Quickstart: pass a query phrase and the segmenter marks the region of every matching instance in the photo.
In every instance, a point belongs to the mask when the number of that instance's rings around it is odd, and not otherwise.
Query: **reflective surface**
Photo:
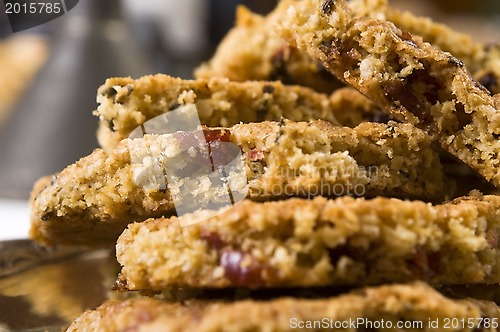
[[[73,249],[49,251],[38,248],[27,240],[0,242],[0,332],[9,331],[29,332],[42,331],[62,331],[76,318],[86,310],[96,308],[109,297],[119,269],[114,253],[106,250],[88,251]],[[249,297],[263,300],[278,297],[283,295],[299,297],[313,298],[333,296],[350,291],[350,288],[336,287],[330,288],[297,289],[283,289],[252,291],[239,289],[203,291],[196,295],[208,299],[244,299]],[[500,305],[500,285],[455,285],[436,288],[446,296],[456,298],[472,297],[495,302]],[[187,293],[189,298],[195,293]],[[182,297],[180,293],[173,296]]]
[[[0,331],[60,331],[87,309],[92,309],[98,306],[104,301],[116,278],[117,264],[113,254],[105,250],[87,252],[73,249],[67,250],[46,251],[35,247],[28,240],[0,242]]]

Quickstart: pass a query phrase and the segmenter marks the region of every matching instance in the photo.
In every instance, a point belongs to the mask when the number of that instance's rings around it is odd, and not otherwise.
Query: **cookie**
[[[253,13],[243,6],[238,7],[236,15],[236,26],[231,29],[219,45],[213,57],[195,70],[195,78],[226,77],[233,81],[260,80],[278,80],[286,84],[295,84],[309,87],[320,92],[329,93],[344,85],[336,77],[325,70],[321,63],[312,58],[308,54],[288,45],[273,29],[278,20],[294,2],[287,0],[281,2],[271,13],[264,17],[260,15]],[[350,7],[358,16],[373,15],[382,15],[387,3],[381,0],[353,0],[348,3]]]
[[[486,45],[474,41],[469,35],[455,31],[444,24],[438,23],[429,18],[416,16],[409,12],[404,12],[387,6],[385,13],[387,20],[393,22],[396,26],[402,30],[422,37],[424,41],[428,42],[444,51],[449,52],[462,61],[472,76],[488,89],[493,94],[500,93],[500,50],[498,45]]]
[[[433,21],[431,18],[415,16],[412,12],[398,10],[388,6],[385,12],[387,20],[392,22],[402,30],[422,37],[424,41],[428,42],[444,51],[452,53],[456,57],[463,61],[469,70],[474,71],[479,70],[479,63],[484,56],[484,46],[480,43],[475,42],[469,35],[455,31],[446,25]]]
[[[330,108],[334,113],[336,119],[341,125],[349,127],[355,127],[360,124],[365,122],[388,123],[389,121],[394,119],[388,111],[380,107],[364,96],[358,91],[351,87],[344,87],[336,90],[329,96],[329,102]]]
[[[442,169],[438,155],[433,149],[428,135],[411,125],[391,122],[387,124],[365,123],[353,128],[335,126],[326,121],[296,122],[285,120],[281,122],[267,122],[236,125],[228,129],[205,128],[205,137],[214,142],[228,141],[237,145],[243,151],[242,166],[248,181],[248,197],[257,200],[265,200],[296,196],[380,195],[432,199],[440,199],[444,194]],[[172,215],[175,211],[169,190],[145,190],[141,185],[142,177],[134,173],[139,165],[132,165],[129,145],[133,142],[138,142],[135,146],[147,145],[151,151],[166,151],[185,140],[175,135],[149,135],[133,140],[124,140],[108,153],[98,149],[53,177],[52,181],[37,194],[33,194],[31,203],[32,215],[31,238],[43,244],[74,244],[111,245],[129,222],[143,220],[147,218]],[[200,200],[207,195],[218,197],[209,182],[193,189],[193,202],[202,208]],[[177,190],[175,184],[169,184],[170,190]],[[196,166],[196,161],[187,163]],[[146,149],[139,149],[138,155]]]
[[[224,78],[185,80],[164,75],[155,75],[140,78],[136,80],[129,78],[110,78],[98,91],[98,101],[100,105],[95,113],[100,119],[98,139],[103,149],[110,150],[120,140],[128,137],[133,130],[148,120],[184,105],[196,103],[201,123],[210,126],[231,126],[241,122],[278,121],[283,117],[296,121],[308,121],[312,119],[324,119],[336,124],[351,126],[359,124],[352,121],[365,121],[376,120],[383,111],[360,93],[347,89],[336,92],[330,97],[300,86],[286,86],[278,82],[231,82]],[[352,99],[352,106],[346,105],[344,101],[348,98]],[[345,122],[340,122],[336,119],[337,115]]]
[[[305,287],[335,285],[368,285],[389,282],[405,282],[417,279],[435,284],[498,283],[500,279],[500,252],[498,240],[500,229],[500,197],[496,196],[464,197],[442,205],[378,197],[373,199],[343,197],[331,200],[321,197],[310,200],[295,198],[282,201],[260,203],[247,200],[212,218],[203,218],[210,215],[205,211],[177,218],[155,219],[129,225],[117,242],[117,258],[122,267],[120,283],[130,290],[160,290],[172,287],[214,288],[231,287],[265,288],[274,287]]]
[[[442,331],[446,329],[453,331],[492,331],[497,328],[500,312],[497,306],[492,302],[463,299],[458,300],[445,297],[427,285],[419,283],[404,285],[391,285],[362,289],[336,297],[313,300],[293,298],[285,298],[268,301],[239,301],[231,303],[197,303],[184,305],[168,303],[149,298],[135,299],[121,302],[117,301],[108,301],[95,310],[88,311],[75,320],[67,331],[96,331],[109,332],[134,330],[149,331],[284,331],[304,330],[325,331],[339,330],[360,331],[374,330],[381,331]]]
[[[500,133],[500,114],[497,102],[483,86],[470,78],[462,62],[450,54],[423,42],[421,38],[402,31],[390,22],[363,17],[353,17],[343,0],[333,1],[306,0],[299,2],[288,10],[279,27],[281,35],[293,45],[305,50],[312,56],[322,61],[326,68],[376,102],[390,110],[397,119],[412,123],[427,131],[441,147],[480,173],[484,178],[500,187],[500,143],[497,138]]]
[[[244,6],[238,6],[236,14],[236,26],[231,29],[218,46],[214,56],[195,70],[195,77],[206,79],[214,77],[226,77],[233,81],[243,82],[248,80],[275,81],[280,81],[285,84],[290,84],[306,86],[320,92],[329,93],[344,85],[337,78],[324,69],[322,65],[304,52],[289,46],[274,30],[274,25],[278,17],[282,15],[291,1],[282,1],[273,12],[264,17],[252,12]]]
[[[495,45],[488,45],[484,46],[484,55],[479,63],[479,69],[473,73],[475,78],[493,94],[500,94],[500,44]]]

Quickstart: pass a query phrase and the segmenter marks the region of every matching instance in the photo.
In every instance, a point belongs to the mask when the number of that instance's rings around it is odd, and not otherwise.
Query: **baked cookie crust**
[[[296,122],[285,120],[281,122],[267,122],[237,125],[230,128],[206,128],[206,137],[221,137],[237,145],[242,150],[243,164],[248,183],[248,197],[257,200],[284,198],[290,196],[311,196],[324,194],[325,196],[354,195],[410,197],[439,200],[444,195],[442,170],[439,157],[433,149],[428,135],[411,125],[391,123],[387,124],[365,123],[353,128],[335,126],[326,121]],[[169,190],[146,190],[138,186],[131,160],[128,140],[124,140],[108,153],[98,149],[53,177],[51,183],[37,184],[31,200],[32,218],[31,238],[46,245],[67,244],[111,245],[129,222],[142,220],[152,217],[171,216],[175,211]],[[150,147],[150,151],[164,151],[164,147],[172,146],[169,136],[147,135],[137,140]],[[211,193],[209,185],[207,191],[200,189],[193,201],[202,200],[203,195]]]
[[[456,300],[445,297],[425,284],[415,283],[406,285],[391,285],[362,289],[337,297],[315,300],[285,298],[268,301],[240,301],[232,303],[197,303],[186,305],[167,303],[150,298],[146,298],[123,301],[108,301],[95,310],[88,311],[74,321],[67,331],[93,331],[112,332],[129,330],[148,331],[279,331],[311,330],[320,331],[341,330],[335,327],[335,322],[346,322],[364,319],[366,322],[348,330],[353,331],[364,331],[369,330],[368,320],[373,325],[384,320],[386,328],[376,329],[380,331],[390,330],[389,323],[394,328],[400,322],[410,322],[415,325],[408,324],[409,328],[398,329],[398,331],[444,331],[447,320],[470,321],[475,323],[472,329],[459,327],[451,331],[492,331],[493,319],[497,320],[500,315],[498,307],[492,302],[467,299]],[[311,329],[305,327],[306,322],[310,323],[326,321],[333,323]],[[430,327],[429,321],[436,321],[438,326]],[[477,323],[482,319],[485,323],[481,326]],[[298,328],[299,321],[303,324],[303,328]]]
[[[421,37],[402,31],[390,22],[364,17],[356,17],[349,11],[344,0],[333,1],[305,0],[297,3],[289,9],[279,26],[280,33],[290,44],[308,52],[312,56],[322,62],[326,68],[373,100],[391,111],[397,119],[412,123],[427,131],[441,147],[477,171],[498,187],[500,186],[500,143],[497,138],[500,133],[500,116],[498,100],[491,95],[482,85],[470,78],[462,62],[455,57],[423,41]]]
[[[442,205],[378,197],[374,199],[343,197],[331,200],[320,197],[310,200],[294,198],[283,201],[262,203],[245,201],[211,219],[206,211],[167,219],[154,219],[129,225],[117,242],[117,258],[122,267],[119,282],[131,290],[161,290],[173,287],[217,288],[234,287],[262,288],[281,287],[304,287],[338,285],[364,285],[424,280],[432,284],[457,284],[498,283],[500,279],[500,251],[497,239],[500,231],[500,197],[496,196],[464,197]],[[191,220],[204,220],[195,224]]]
[[[279,17],[283,15],[287,8],[292,2],[288,0],[281,2],[268,16],[263,16],[253,13],[244,6],[238,6],[236,14],[236,22],[235,27],[231,29],[221,42],[212,58],[195,70],[195,77],[206,79],[217,77],[225,77],[233,81],[241,82],[251,80],[274,81],[280,81],[285,84],[291,84],[309,87],[317,91],[329,94],[336,89],[344,85],[341,81],[324,69],[320,63],[312,58],[306,53],[288,45],[273,29]]]
[[[402,30],[422,37],[425,42],[428,42],[446,52],[449,52],[462,61],[472,77],[477,80],[493,94],[500,93],[500,47],[497,45],[487,45],[475,42],[469,35],[455,31],[444,24],[438,23],[429,18],[416,16],[410,12],[402,11],[387,6],[385,11],[386,19],[392,22]]]
[[[376,121],[387,118],[384,111],[354,89],[350,88],[340,89],[329,96],[301,86],[286,86],[279,82],[260,81],[232,82],[225,78],[217,78],[193,80],[184,80],[164,75],[155,75],[140,78],[136,80],[129,78],[113,78],[106,80],[105,84],[99,88],[97,100],[100,105],[95,113],[100,119],[98,138],[100,145],[106,150],[112,149],[120,140],[128,137],[133,130],[147,121],[155,117],[188,104],[195,104],[202,124],[212,127],[228,127],[242,122],[279,121],[282,117],[295,121],[308,121],[312,119],[326,120],[338,125],[353,127],[362,122]]]

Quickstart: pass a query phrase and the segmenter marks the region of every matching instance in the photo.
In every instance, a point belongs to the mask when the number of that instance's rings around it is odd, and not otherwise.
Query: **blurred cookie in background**
[[[475,1],[457,0],[455,1],[441,0],[409,1],[401,0],[389,0],[390,5],[397,9],[410,12],[418,16],[422,16],[431,17],[435,22],[444,23],[449,26],[455,31],[469,34],[477,42],[496,44],[500,42],[498,38],[500,29],[500,1],[496,0],[479,0]]]
[[[0,125],[3,123],[7,115],[38,72],[47,60],[49,53],[49,46],[48,41],[44,36],[29,34],[16,34],[11,37],[0,41],[0,79]]]

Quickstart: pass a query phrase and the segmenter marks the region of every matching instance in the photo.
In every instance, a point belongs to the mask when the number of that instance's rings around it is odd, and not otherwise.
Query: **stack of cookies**
[[[115,287],[123,295],[76,319],[68,331],[260,331],[317,330],[372,331],[497,331],[500,311],[496,304],[475,296],[444,295],[439,291],[450,288],[458,290],[470,285],[492,285],[500,283],[500,196],[495,195],[500,179],[500,86],[500,57],[498,49],[479,44],[445,26],[389,7],[385,0],[283,0],[273,12],[264,18],[243,8],[238,9],[236,26],[224,39],[212,59],[195,71],[196,80],[184,80],[163,75],[109,79],[98,90],[99,141],[102,147],[55,175],[38,180],[32,194],[32,239],[45,246],[74,245],[115,248],[121,269]],[[187,107],[196,108],[211,161],[216,159],[218,148],[229,142],[241,152],[238,160],[245,176],[245,199],[214,210],[207,197],[214,203],[223,193],[207,178],[194,187],[178,179],[162,187],[139,172],[134,160],[155,160],[164,172],[193,170],[195,164],[179,160],[164,167],[192,137],[186,132],[164,133],[147,131],[149,121]],[[186,200],[197,209],[181,215],[174,195],[189,190]],[[223,182],[235,185],[234,174],[226,171]],[[199,149],[184,149],[197,161]],[[130,147],[145,147],[146,155]]]

